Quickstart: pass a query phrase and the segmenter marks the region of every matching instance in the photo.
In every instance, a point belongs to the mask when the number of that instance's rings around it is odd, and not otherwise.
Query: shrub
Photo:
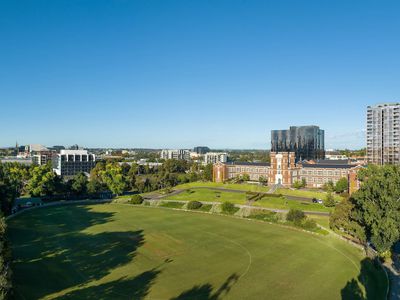
[[[232,203],[228,202],[224,202],[223,204],[222,202],[221,209],[223,213],[232,214],[236,213],[239,209],[240,208],[234,207],[236,206]]]
[[[326,196],[326,197],[323,202],[324,206],[328,207],[332,207],[335,206],[335,201],[333,196],[331,192],[328,192]]]
[[[187,205],[187,209],[199,209],[202,205],[202,203],[198,201],[189,201]]]
[[[201,211],[205,212],[209,212],[211,209],[213,205],[211,204],[206,204],[202,205],[199,209]]]
[[[181,202],[170,201],[166,202],[168,201],[162,201],[160,205],[158,206],[170,208],[175,208],[180,209],[185,204]]]
[[[301,222],[301,227],[306,230],[310,231],[314,231],[318,229],[317,225],[315,220],[311,219],[305,219],[305,220],[302,224]]]
[[[130,204],[134,204],[138,205],[143,203],[143,199],[142,196],[138,195],[140,194],[136,194],[132,196],[129,202]]]
[[[268,211],[265,211],[261,212],[257,212],[253,214],[250,215],[249,218],[265,221],[270,222],[276,222],[278,221],[277,214],[276,212]]]
[[[296,209],[290,209],[288,213],[287,212],[286,220],[292,222],[296,225],[300,225],[302,222],[306,217],[303,211]]]

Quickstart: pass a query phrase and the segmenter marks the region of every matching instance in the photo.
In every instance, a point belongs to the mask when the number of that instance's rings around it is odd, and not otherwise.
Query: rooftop
[[[246,162],[228,162],[225,164],[230,165],[236,165],[253,166],[270,166],[270,163],[262,163]]]

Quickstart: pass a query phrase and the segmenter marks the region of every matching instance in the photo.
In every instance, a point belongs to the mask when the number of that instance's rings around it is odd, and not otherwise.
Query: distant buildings
[[[204,155],[204,164],[208,164],[212,163],[213,164],[218,162],[222,162],[223,163],[227,162],[228,156],[228,154],[227,153],[217,152],[209,152],[205,154]]]
[[[213,180],[216,182],[223,182],[227,180],[231,180],[239,177],[245,175],[249,175],[250,181],[259,181],[261,177],[267,180],[269,172],[270,167],[270,163],[258,163],[236,162],[229,162],[227,163],[218,163],[214,164],[213,169]]]
[[[165,159],[165,160],[169,159],[184,160],[190,160],[190,152],[189,150],[179,149],[175,149],[173,150],[169,149],[165,149],[161,151],[161,159]]]
[[[373,106],[367,106],[367,162],[380,165],[387,164],[400,164],[400,103],[386,103]]]
[[[325,159],[330,160],[348,160],[348,157],[345,155],[340,154],[340,152],[331,150],[325,152]]]
[[[209,152],[210,152],[210,148],[205,146],[198,146],[193,148],[193,152],[194,152],[201,155],[205,154]]]
[[[90,153],[86,150],[60,150],[60,153],[56,155],[53,159],[53,169],[57,175],[61,176],[70,177],[75,175],[80,172],[89,173],[94,168],[96,163],[96,159],[95,155]]]
[[[324,159],[325,154],[324,145],[324,131],[317,126],[305,126],[297,127],[293,126],[288,130],[271,130],[271,143],[270,164],[250,163],[219,162],[214,164],[213,171],[213,179],[217,182],[222,182],[241,177],[246,174],[251,181],[267,180],[269,185],[278,185],[286,187],[290,187],[297,181],[305,181],[307,187],[312,188],[321,188],[325,183],[332,182],[334,185],[340,178],[346,178],[349,182],[349,191],[354,192],[359,186],[357,179],[357,171],[361,166],[342,156],[338,153],[331,153],[328,159]]]
[[[340,179],[344,177],[349,181],[349,186],[354,192],[358,187],[356,172],[362,166],[351,164],[344,160],[338,161],[327,160],[311,161],[304,161],[299,163],[295,163],[295,156],[293,152],[283,152],[281,153],[271,153],[271,164],[265,163],[243,163],[239,162],[235,163],[215,163],[213,169],[213,180],[216,182],[222,182],[236,178],[247,174],[251,181],[259,181],[260,177],[267,179],[269,185],[278,184],[285,187],[291,187],[297,181],[305,180],[307,188],[320,188],[326,183],[331,182],[335,184]]]
[[[295,161],[314,159],[324,159],[325,154],[324,149],[324,130],[322,130],[317,126],[291,126],[289,130],[271,130],[271,152],[295,152]]]

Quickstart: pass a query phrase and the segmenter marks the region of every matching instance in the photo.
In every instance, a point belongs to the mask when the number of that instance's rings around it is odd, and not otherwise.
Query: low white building
[[[189,150],[181,149],[165,149],[161,151],[161,159],[165,159],[165,160],[169,159],[184,160],[190,160],[190,152]]]
[[[228,157],[227,153],[217,152],[209,152],[204,155],[204,164],[213,164],[218,162],[222,163],[226,163],[228,158]]]

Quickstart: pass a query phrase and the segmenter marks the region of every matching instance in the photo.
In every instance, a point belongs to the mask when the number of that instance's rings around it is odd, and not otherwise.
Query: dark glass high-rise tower
[[[271,152],[295,152],[296,161],[315,159],[324,159],[325,155],[324,144],[324,131],[317,126],[291,126],[289,130],[271,130]]]

